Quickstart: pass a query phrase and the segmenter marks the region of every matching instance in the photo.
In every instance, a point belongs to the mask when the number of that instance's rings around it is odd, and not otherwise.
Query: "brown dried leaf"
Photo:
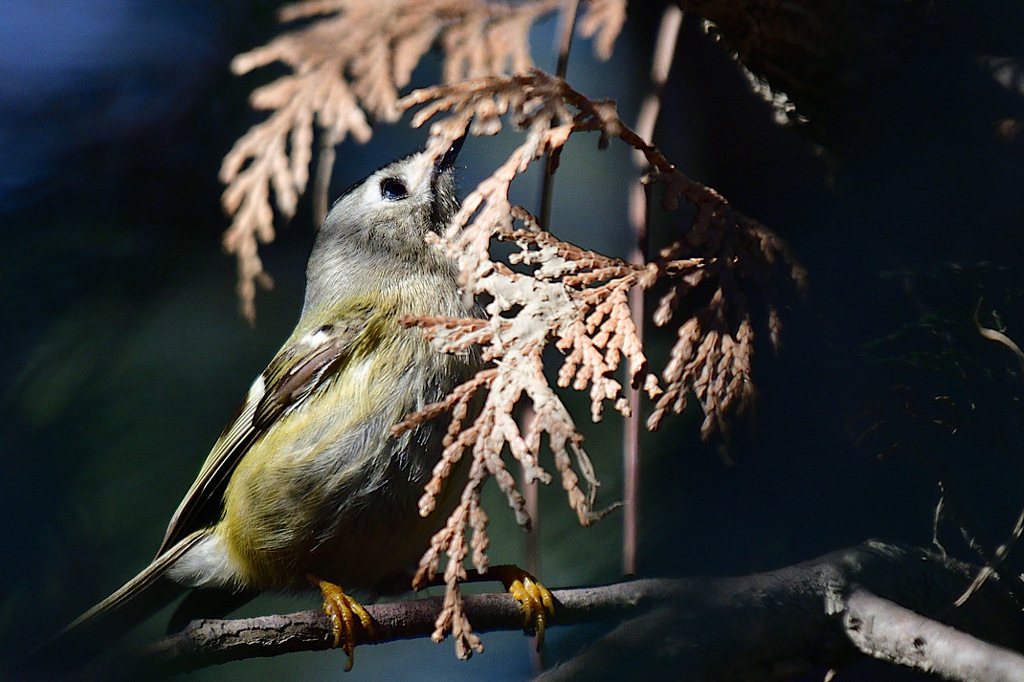
[[[582,35],[589,38],[597,35],[594,50],[596,55],[603,60],[608,60],[611,56],[615,40],[620,33],[626,19],[626,0],[589,0],[585,6],[585,12],[580,21],[579,28]]]
[[[286,218],[291,218],[307,185],[316,125],[328,145],[337,145],[350,135],[363,143],[372,137],[370,121],[395,121],[400,114],[398,90],[405,86],[424,53],[438,40],[445,50],[444,76],[449,80],[527,70],[532,64],[529,52],[529,29],[538,18],[558,8],[558,0],[541,0],[513,4],[484,0],[307,0],[283,7],[279,14],[281,21],[312,20],[264,45],[235,57],[231,66],[238,75],[279,61],[290,69],[290,73],[252,92],[252,107],[273,112],[267,120],[252,127],[225,156],[219,177],[227,185],[221,203],[233,222],[224,240],[224,248],[238,259],[240,297],[245,317],[253,320],[256,283],[268,281],[257,253],[259,243],[274,239],[274,207]]]

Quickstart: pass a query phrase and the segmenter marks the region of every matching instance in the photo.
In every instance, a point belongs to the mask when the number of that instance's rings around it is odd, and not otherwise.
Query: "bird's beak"
[[[439,171],[447,170],[453,167],[456,159],[466,139],[466,135],[464,134],[456,139],[445,153],[435,161],[435,168]]]

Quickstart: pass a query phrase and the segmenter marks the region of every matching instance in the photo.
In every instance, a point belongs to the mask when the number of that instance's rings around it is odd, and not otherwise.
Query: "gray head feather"
[[[383,287],[411,272],[432,272],[455,278],[454,264],[437,250],[428,246],[424,239],[428,231],[439,233],[447,226],[459,205],[455,194],[454,161],[461,142],[434,163],[423,151],[398,160],[371,174],[335,202],[317,236],[307,268],[307,287],[303,312],[330,305],[340,299],[375,286]]]

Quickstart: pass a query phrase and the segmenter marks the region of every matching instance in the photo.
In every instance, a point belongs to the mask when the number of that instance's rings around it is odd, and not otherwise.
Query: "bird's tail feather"
[[[58,677],[83,665],[106,648],[121,635],[167,605],[183,592],[186,588],[167,579],[165,573],[172,564],[209,533],[210,529],[201,529],[184,538],[158,557],[136,576],[111,595],[90,609],[19,662],[12,671],[12,679],[45,679]]]

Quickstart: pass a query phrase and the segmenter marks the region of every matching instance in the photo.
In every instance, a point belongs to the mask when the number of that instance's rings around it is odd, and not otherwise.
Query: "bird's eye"
[[[380,188],[382,197],[389,200],[397,200],[406,198],[408,195],[407,187],[399,180],[392,178],[388,178],[381,181]]]

